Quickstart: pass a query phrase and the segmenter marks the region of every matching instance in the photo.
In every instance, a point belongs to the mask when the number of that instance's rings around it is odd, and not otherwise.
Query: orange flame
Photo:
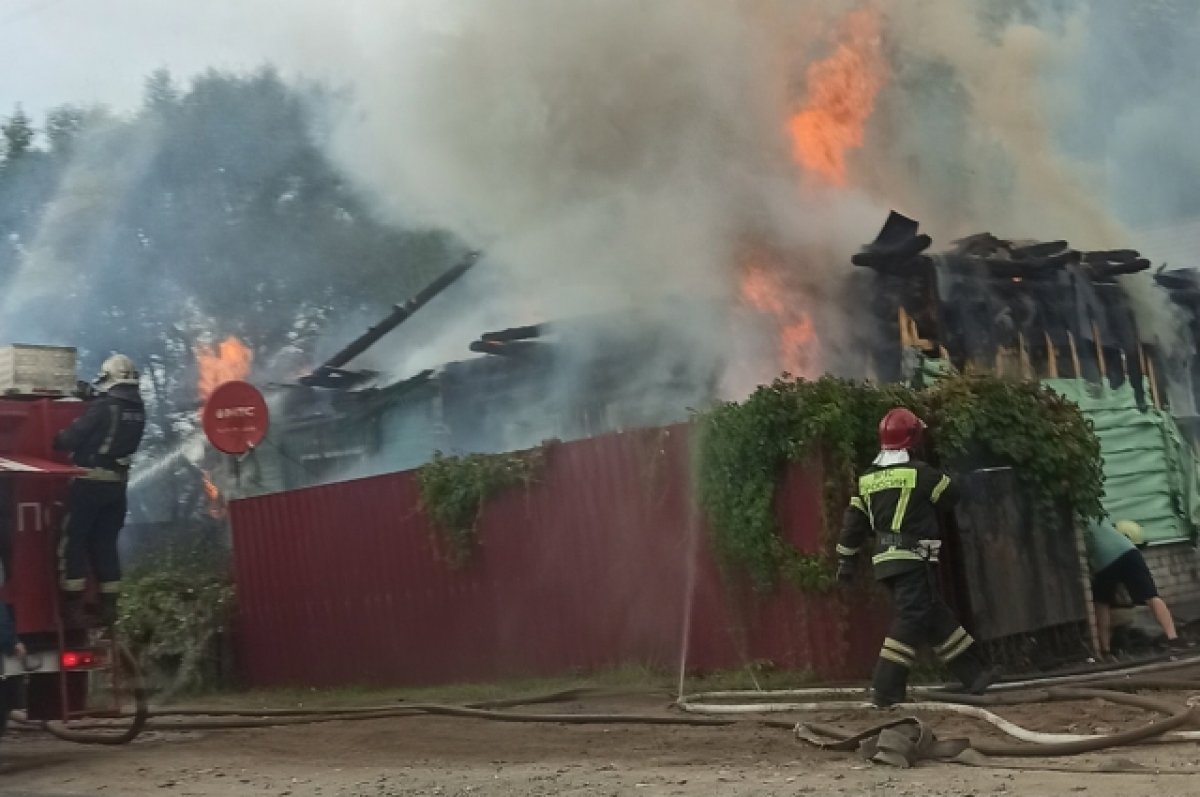
[[[744,266],[740,286],[740,293],[744,302],[758,311],[768,314],[774,318],[779,327],[779,336],[777,342],[779,365],[783,371],[794,376],[811,378],[818,374],[819,366],[817,355],[818,338],[811,318],[804,308],[795,303],[794,292],[788,292],[776,270],[753,260]]]
[[[196,347],[195,354],[199,370],[198,389],[201,400],[206,400],[218,386],[228,381],[245,379],[249,374],[253,358],[252,352],[244,343],[234,336],[230,336],[215,346],[203,344]]]
[[[847,182],[846,158],[848,151],[863,146],[865,126],[873,111],[876,96],[886,81],[888,72],[881,45],[879,12],[873,9],[862,9],[849,14],[843,19],[841,40],[829,56],[810,65],[806,71],[808,97],[804,107],[790,118],[788,125],[795,160],[807,171],[818,175],[831,185],[842,186]]]
[[[219,386],[228,381],[244,379],[249,375],[253,358],[252,352],[244,343],[234,336],[230,336],[215,346],[206,344],[198,345],[194,350],[198,367],[198,392],[202,401],[206,401]],[[207,500],[207,512],[213,519],[222,519],[225,514],[224,500],[220,490],[207,471],[201,471],[204,492]]]
[[[221,518],[224,514],[224,508],[222,503],[220,490],[212,480],[210,474],[206,471],[201,471],[204,492],[208,501],[208,514],[214,518]]]

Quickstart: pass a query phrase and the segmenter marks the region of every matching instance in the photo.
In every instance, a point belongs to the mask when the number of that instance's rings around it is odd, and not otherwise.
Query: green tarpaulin
[[[1079,405],[1082,412],[1093,422],[1104,462],[1105,486],[1104,507],[1114,520],[1132,519],[1142,526],[1147,542],[1163,542],[1193,539],[1200,526],[1200,463],[1169,413],[1149,407],[1139,408],[1131,385],[1127,384],[1115,389],[1078,379],[1043,379],[1042,384]],[[912,381],[917,384],[929,384],[954,368],[940,359],[921,356]]]
[[[1127,384],[1115,389],[1075,379],[1045,379],[1044,385],[1079,405],[1082,411],[1094,424],[1104,461],[1105,491],[1104,506],[1114,520],[1131,519],[1142,525],[1148,542],[1163,542],[1191,538],[1200,523],[1200,486],[1195,456],[1170,415],[1152,407],[1139,409],[1132,387]]]

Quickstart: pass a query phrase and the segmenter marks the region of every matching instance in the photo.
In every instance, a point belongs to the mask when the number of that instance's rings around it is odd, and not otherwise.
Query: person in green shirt
[[[1158,594],[1157,586],[1135,541],[1141,542],[1142,534],[1140,527],[1132,521],[1120,521],[1116,526],[1107,519],[1091,523],[1084,534],[1092,578],[1092,593],[1095,606],[1101,657],[1111,656],[1112,612],[1118,588],[1124,586],[1133,605],[1147,605],[1165,634],[1169,646],[1174,649],[1182,648],[1169,608]]]

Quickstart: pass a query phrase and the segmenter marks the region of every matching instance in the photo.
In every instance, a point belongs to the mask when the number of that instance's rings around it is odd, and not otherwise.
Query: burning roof
[[[948,251],[930,255],[931,238],[919,233],[919,223],[893,211],[877,238],[851,259],[855,266],[874,272],[880,283],[874,287],[876,319],[883,329],[899,327],[900,335],[884,334],[883,339],[898,340],[892,348],[916,347],[961,369],[973,368],[1029,378],[1075,377],[1116,386],[1129,382],[1141,402],[1166,403],[1165,371],[1181,355],[1140,334],[1130,298],[1117,277],[1147,271],[1151,263],[1134,249],[1083,251],[1071,247],[1067,241],[1008,241],[985,232],[957,240]],[[1193,273],[1164,272],[1156,278],[1178,302],[1193,292],[1200,299]]]

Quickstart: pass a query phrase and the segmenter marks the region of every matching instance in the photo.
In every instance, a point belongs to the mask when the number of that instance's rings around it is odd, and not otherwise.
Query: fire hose
[[[904,710],[958,714],[982,720],[1024,744],[1004,744],[958,740],[957,744],[934,743],[931,731],[916,717],[903,717],[856,734],[817,723],[798,722],[794,728],[797,738],[823,749],[846,750],[857,746],[866,758],[909,767],[923,752],[941,760],[974,763],[960,758],[967,751],[983,756],[1016,757],[1073,755],[1152,741],[1200,741],[1200,732],[1178,730],[1200,719],[1190,704],[1185,706],[1128,693],[1132,690],[1200,690],[1200,680],[1146,677],[1140,674],[1195,666],[1196,658],[1105,673],[1094,673],[997,685],[995,694],[979,697],[946,693],[930,688],[913,689],[928,699],[901,705]],[[1078,734],[1046,733],[1023,728],[984,707],[1085,699],[1099,699],[1163,714],[1167,717],[1140,728],[1112,734]],[[699,714],[725,716],[755,714],[845,711],[880,711],[873,704],[861,701],[831,701],[818,698],[862,694],[861,688],[815,688],[769,692],[733,691],[700,693],[677,701],[681,710]],[[749,698],[810,697],[810,702],[763,702],[730,704],[703,701]],[[910,733],[901,739],[894,733],[898,726],[908,726]],[[1069,687],[1063,683],[1090,683],[1094,688]],[[1045,689],[1030,689],[1045,684],[1053,684]]]
[[[915,717],[903,717],[857,734],[822,724],[769,719],[762,714],[878,710],[862,701],[816,699],[863,693],[861,689],[816,688],[770,692],[708,692],[681,698],[673,703],[684,715],[607,713],[534,713],[509,709],[595,698],[637,694],[663,694],[662,690],[622,690],[581,688],[534,696],[457,705],[433,703],[351,707],[262,709],[213,707],[149,710],[144,703],[144,688],[138,709],[110,720],[133,719],[133,724],[114,734],[112,725],[99,720],[67,728],[16,719],[16,725],[45,730],[64,740],[92,744],[124,744],[146,728],[177,731],[262,728],[336,721],[385,719],[426,715],[520,723],[661,725],[715,727],[749,723],[794,731],[800,739],[823,749],[842,750],[849,744],[862,744],[864,737],[883,739],[883,731],[906,727],[918,729],[913,749],[932,736]],[[1001,757],[1066,756],[1155,741],[1200,741],[1200,731],[1180,729],[1199,720],[1193,708],[1128,692],[1135,690],[1200,690],[1200,680],[1142,675],[1195,666],[1200,660],[1192,659],[1123,670],[998,685],[995,694],[973,697],[914,688],[927,699],[901,706],[906,710],[957,714],[984,721],[1023,744],[1005,744],[981,740],[960,743],[954,756],[939,759],[967,763],[964,752]],[[1002,706],[1057,701],[1099,699],[1165,715],[1148,725],[1112,734],[1049,733],[1025,729],[988,709]],[[811,701],[728,704],[701,702],[751,696],[761,698],[805,696]],[[926,744],[926,751],[945,752],[949,747]],[[1086,683],[1091,687],[1066,685]]]
[[[114,646],[119,662],[114,662],[127,671],[134,704],[133,712],[118,712],[119,718],[129,722],[122,726],[105,725],[101,728],[84,729],[77,727],[69,727],[61,721],[30,722],[26,720],[17,721],[46,732],[64,741],[82,744],[103,745],[124,745],[134,740],[145,729],[151,714],[148,703],[148,694],[141,671],[136,659],[125,644],[119,642]]]

